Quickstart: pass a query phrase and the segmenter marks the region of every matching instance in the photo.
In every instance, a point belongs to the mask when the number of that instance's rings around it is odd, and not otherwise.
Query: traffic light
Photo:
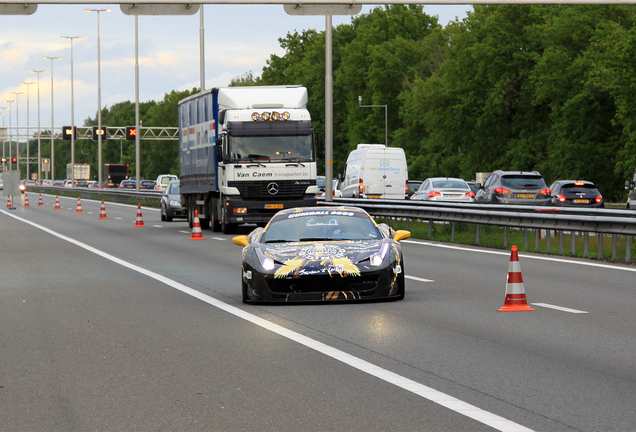
[[[135,126],[127,126],[126,129],[126,135],[125,139],[129,141],[133,141],[136,140],[137,132],[137,130]]]
[[[68,126],[64,126],[62,130],[62,138],[63,140],[67,140],[76,139],[76,134],[77,128],[75,127]]]
[[[95,141],[99,141],[99,137],[101,134],[103,140],[107,139],[106,127],[101,127],[101,129],[97,126],[93,126],[92,129],[92,139]]]
[[[18,158],[16,157],[12,157],[12,163],[16,163],[18,162]]]
[[[7,162],[7,158],[6,157],[2,157],[1,160],[2,164],[5,164]]]

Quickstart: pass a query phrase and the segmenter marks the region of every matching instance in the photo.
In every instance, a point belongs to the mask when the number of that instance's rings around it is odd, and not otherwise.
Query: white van
[[[383,144],[358,144],[357,148],[350,153],[347,160],[344,180],[342,186],[342,196],[346,198],[373,198],[396,199],[406,199],[406,189],[408,177],[407,166],[405,154],[402,148],[394,147],[387,147]]]
[[[176,175],[172,175],[166,174],[168,175],[159,175],[156,181],[155,187],[155,190],[162,190],[160,191],[166,190],[168,183],[173,180],[179,180],[177,176]]]

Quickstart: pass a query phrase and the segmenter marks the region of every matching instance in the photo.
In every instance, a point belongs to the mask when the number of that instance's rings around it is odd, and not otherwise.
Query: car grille
[[[234,181],[228,182],[228,186],[237,188],[242,198],[247,199],[280,198],[278,199],[302,199],[308,186],[312,185],[310,181],[284,180],[272,180],[268,181]],[[274,194],[270,193],[272,183],[278,187],[278,191]]]
[[[375,274],[358,277],[319,277],[275,279],[268,280],[269,290],[273,293],[280,294],[303,293],[325,293],[333,291],[339,291],[362,292],[373,290],[377,287],[379,279],[379,274]]]

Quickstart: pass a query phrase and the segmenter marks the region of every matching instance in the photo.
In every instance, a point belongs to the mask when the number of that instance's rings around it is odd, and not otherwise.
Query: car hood
[[[385,248],[387,254],[392,242],[386,238],[379,240],[354,240],[301,242],[262,244],[257,245],[265,256],[273,259],[278,268],[275,272],[276,277],[285,277],[289,275],[302,276],[324,274],[339,274],[343,276],[359,276],[360,272],[370,268],[370,257],[382,250],[384,244],[388,244]]]

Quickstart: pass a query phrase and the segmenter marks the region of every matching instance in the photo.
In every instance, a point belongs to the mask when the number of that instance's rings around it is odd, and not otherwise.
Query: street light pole
[[[74,97],[73,74],[73,39],[82,39],[82,36],[61,36],[62,39],[70,39],[71,43],[71,59],[70,63],[71,67],[71,132],[72,130],[71,137],[71,187],[75,187],[74,151],[75,139],[74,112]]]
[[[5,125],[5,110],[9,108],[7,107],[0,107],[0,109],[2,110],[3,128]],[[3,145],[2,156],[4,159],[5,155],[5,145],[6,139],[3,139]]]
[[[9,103],[9,107],[8,107],[10,115],[9,118],[9,171],[13,170],[12,169],[12,146],[11,148],[12,140],[12,123],[11,118],[12,120],[11,111],[11,103],[16,102],[15,100],[4,100],[5,103]]]
[[[98,86],[98,110],[97,114],[98,124],[98,187],[101,188],[102,186],[102,138],[103,140],[102,133],[101,108],[101,71],[100,48],[100,19],[99,21],[100,12],[111,12],[111,9],[86,9],[87,12],[97,12],[97,54]]]
[[[11,94],[14,94],[16,98],[16,153],[16,162],[18,172],[19,170],[19,136],[20,138],[19,129],[19,99],[18,95],[23,94],[25,93],[21,92],[11,92]]]
[[[40,184],[41,182],[41,139],[40,116],[40,73],[46,73],[46,70],[30,70],[31,73],[37,73],[37,94],[38,128],[38,172],[37,179]]]
[[[54,182],[55,178],[54,161],[55,161],[54,156],[54,106],[53,99],[54,94],[53,90],[54,86],[53,75],[53,60],[62,59],[61,57],[48,57],[46,56],[42,59],[51,59],[51,178]]]
[[[23,82],[20,83],[27,86],[27,132],[26,137],[27,135],[27,141],[26,145],[27,149],[26,170],[26,179],[29,180],[30,178],[30,148],[29,150],[30,145],[29,120],[29,111],[30,113],[29,102],[30,98],[29,93],[30,85],[36,84],[32,82]]]
[[[360,108],[361,107],[371,107],[369,108],[383,107],[385,110],[385,144],[388,148],[388,105],[362,105],[362,96],[358,96],[358,100]]]

